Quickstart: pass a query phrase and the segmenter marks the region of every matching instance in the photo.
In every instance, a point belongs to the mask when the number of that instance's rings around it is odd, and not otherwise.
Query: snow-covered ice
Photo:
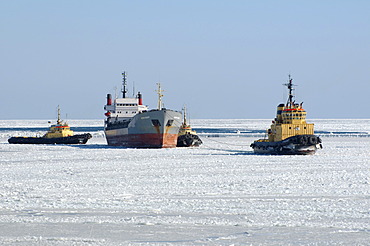
[[[312,156],[270,156],[254,155],[249,146],[258,135],[262,136],[271,121],[263,120],[191,120],[192,126],[198,130],[204,143],[200,148],[150,149],[126,149],[107,146],[101,130],[102,120],[69,121],[71,127],[75,126],[82,131],[89,129],[94,137],[85,145],[12,145],[7,143],[7,138],[13,135],[34,135],[42,132],[45,121],[4,121],[0,122],[0,168],[1,172],[0,195],[0,244],[11,245],[222,245],[370,245],[370,120],[312,120],[322,135],[324,148]]]

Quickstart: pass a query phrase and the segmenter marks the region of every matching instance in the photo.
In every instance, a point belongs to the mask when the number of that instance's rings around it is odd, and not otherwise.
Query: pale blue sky
[[[303,101],[309,118],[370,118],[370,0],[321,0],[303,1],[295,0],[267,1],[230,0],[144,1],[106,0],[102,1],[84,0],[50,1],[1,0],[0,5],[0,119],[54,119],[57,105],[61,105],[63,118],[67,112],[69,119],[104,119],[104,107],[106,94],[121,86],[121,71],[127,70],[130,94],[134,81],[136,91],[142,91],[145,104],[152,108],[156,107],[156,82],[160,81],[165,91],[164,103],[167,108],[179,110],[186,104],[191,118],[274,118],[276,106],[281,102],[285,102],[287,94],[284,86],[290,72],[297,86],[296,101]]]

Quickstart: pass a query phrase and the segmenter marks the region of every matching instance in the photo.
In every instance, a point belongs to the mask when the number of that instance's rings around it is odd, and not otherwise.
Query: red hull
[[[172,148],[176,147],[178,135],[176,134],[171,134],[167,133],[163,134],[151,134],[131,134],[116,136],[107,136],[108,145],[115,146],[121,146],[133,148]]]

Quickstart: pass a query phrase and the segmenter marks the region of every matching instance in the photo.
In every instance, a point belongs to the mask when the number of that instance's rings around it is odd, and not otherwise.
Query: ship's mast
[[[289,76],[288,83],[284,84],[286,87],[287,85],[287,87],[289,91],[289,95],[288,100],[286,106],[287,107],[292,107],[293,105],[293,96],[294,98],[293,91],[293,87],[291,75],[289,73]]]
[[[121,89],[122,94],[122,98],[126,98],[126,92],[127,94],[126,85],[126,72],[124,72],[122,73],[123,79],[122,77],[123,81],[122,90]]]
[[[164,95],[162,94],[163,90],[162,91],[161,86],[159,82],[157,83],[158,89],[155,91],[157,91],[158,97],[158,110],[162,110],[162,98]]]
[[[183,124],[186,125],[187,125],[186,118],[186,106],[184,106],[183,111],[184,111]]]

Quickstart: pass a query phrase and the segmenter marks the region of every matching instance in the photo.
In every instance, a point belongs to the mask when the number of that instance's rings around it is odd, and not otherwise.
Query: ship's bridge
[[[105,105],[105,110],[109,111],[111,117],[132,117],[138,113],[139,113],[148,109],[145,105],[140,105],[138,99],[136,98],[118,98],[114,100],[114,104],[110,105]]]
[[[287,108],[283,109],[281,114],[283,122],[283,123],[288,124],[292,124],[301,123],[299,124],[305,123],[306,119],[306,111],[302,108],[298,106],[299,107]]]

